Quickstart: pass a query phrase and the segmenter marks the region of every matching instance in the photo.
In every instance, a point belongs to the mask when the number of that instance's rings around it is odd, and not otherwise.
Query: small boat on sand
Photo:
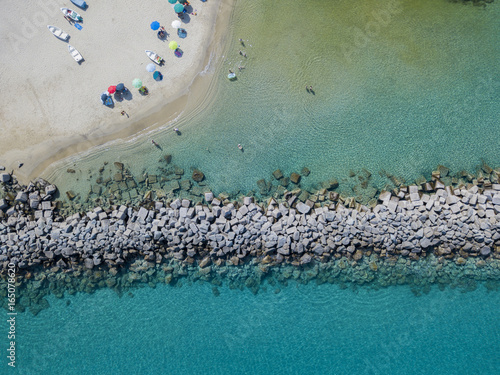
[[[47,25],[48,29],[53,33],[53,35],[62,40],[68,40],[69,36],[68,34],[63,31],[59,28],[55,26],[49,25]]]
[[[87,5],[85,1],[83,0],[71,0],[72,3],[79,7],[83,9],[86,9],[87,7]]]
[[[75,11],[71,9],[63,7],[64,8],[60,8],[64,15],[67,16],[76,22],[82,22],[83,20],[82,16],[80,15]]]
[[[71,55],[75,60],[75,61],[80,62],[84,59],[83,58],[79,52],[73,47],[70,45],[68,45],[68,48],[69,52]]]
[[[162,58],[158,55],[152,51],[148,50],[145,50],[146,53],[151,60],[159,65],[161,65],[164,63],[164,59]]]

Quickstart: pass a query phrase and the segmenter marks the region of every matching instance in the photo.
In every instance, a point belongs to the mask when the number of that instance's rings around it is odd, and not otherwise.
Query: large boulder
[[[307,254],[307,253],[303,255],[300,259],[300,264],[306,264],[311,262],[312,258],[309,254]]]
[[[52,184],[53,185],[49,185],[45,187],[45,192],[47,195],[51,195],[56,193],[57,189],[57,187],[56,186]]]
[[[308,214],[311,209],[311,207],[305,203],[299,202],[296,206],[297,210],[302,214]]]
[[[5,183],[9,182],[11,179],[11,175],[7,173],[0,173],[0,182]]]
[[[18,192],[18,194],[16,196],[15,201],[25,203],[28,201],[28,196],[26,192]]]
[[[200,170],[196,169],[193,171],[192,178],[193,180],[197,182],[199,182],[203,181],[204,177],[204,175]]]
[[[300,175],[296,173],[292,173],[290,177],[290,181],[295,184],[298,184],[300,181],[301,177]]]

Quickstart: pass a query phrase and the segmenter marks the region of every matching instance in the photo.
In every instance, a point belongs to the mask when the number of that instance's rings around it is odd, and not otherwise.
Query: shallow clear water
[[[248,291],[230,290],[225,287],[220,288],[220,297],[214,297],[209,283],[176,288],[161,285],[155,289],[147,288],[133,291],[134,298],[125,295],[120,299],[114,292],[102,290],[92,295],[78,295],[69,298],[71,304],[66,306],[65,300],[49,299],[52,306],[35,317],[25,314],[18,316],[18,371],[8,373],[30,374],[53,374],[56,368],[66,374],[364,374],[494,374],[499,364],[496,349],[500,343],[500,324],[498,318],[500,299],[498,293],[489,293],[481,286],[473,292],[463,293],[457,290],[440,291],[436,288],[426,295],[415,297],[408,287],[392,287],[376,291],[363,288],[342,290],[332,285],[290,285],[275,295],[273,286],[255,296]]]
[[[304,186],[335,177],[342,186],[352,186],[356,181],[348,181],[349,171],[366,168],[374,174],[371,183],[380,188],[389,181],[377,173],[382,169],[411,181],[423,174],[427,176],[440,163],[458,171],[464,169],[472,170],[484,160],[493,165],[499,165],[499,114],[499,44],[500,8],[497,3],[489,4],[485,9],[459,3],[426,0],[393,2],[377,1],[289,1],[276,2],[262,1],[238,2],[229,30],[232,39],[223,56],[216,56],[215,84],[201,107],[153,136],[163,148],[163,153],[151,145],[151,136],[90,153],[88,158],[73,158],[82,174],[78,181],[66,172],[67,164],[48,177],[65,190],[88,191],[87,170],[96,170],[105,161],[123,161],[138,175],[144,170],[155,171],[161,154],[172,153],[174,163],[188,170],[196,166],[205,173],[208,184],[217,192],[247,192],[257,188],[256,181],[269,176],[278,167],[287,175],[306,166],[313,172],[302,182]],[[236,70],[238,79],[232,83],[226,79],[228,69]],[[306,92],[305,85],[313,85],[315,95]],[[176,125],[183,134],[177,137],[171,129]],[[239,55],[238,50],[246,51],[247,59]],[[237,144],[243,144],[244,152],[237,150]],[[237,41],[244,38],[245,48]]]

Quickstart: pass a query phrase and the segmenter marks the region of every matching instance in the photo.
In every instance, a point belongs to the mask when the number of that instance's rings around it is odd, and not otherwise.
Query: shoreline
[[[181,78],[189,71],[196,71],[195,75],[186,82],[186,78],[180,80],[187,83],[173,93],[168,92],[167,82],[162,83],[164,87],[145,98],[139,98],[140,103],[133,103],[138,111],[133,114],[131,119],[125,121],[113,120],[103,127],[98,122],[85,133],[76,135],[66,135],[55,136],[21,149],[16,148],[15,142],[7,142],[9,146],[4,148],[5,152],[0,157],[0,165],[4,165],[8,171],[14,170],[18,179],[25,183],[41,175],[52,165],[58,161],[73,155],[104,145],[109,142],[119,140],[125,140],[138,135],[145,131],[150,131],[161,127],[195,105],[193,98],[200,95],[192,92],[192,88],[196,86],[205,94],[208,86],[208,81],[214,77],[207,77],[203,80],[200,74],[207,65],[216,63],[216,61],[210,61],[211,53],[219,47],[222,32],[229,21],[233,7],[219,1],[210,3],[210,16],[208,20],[192,19],[185,27],[189,30],[194,28],[193,24],[204,21],[204,25],[199,25],[197,32],[204,34],[204,40],[211,42],[205,47],[199,47],[202,58],[194,58],[191,62],[194,66],[186,65],[182,73]],[[177,60],[172,64],[185,65],[186,60]],[[23,169],[16,168],[18,161],[24,163]],[[114,115],[119,116],[119,110],[123,107],[113,109]],[[128,88],[135,93],[136,89]],[[215,32],[210,32],[215,26]],[[23,140],[16,139],[21,144]]]

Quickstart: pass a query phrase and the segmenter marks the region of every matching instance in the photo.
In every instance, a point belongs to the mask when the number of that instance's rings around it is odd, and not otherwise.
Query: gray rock
[[[0,199],[0,210],[4,210],[8,208],[9,206],[9,205],[6,199]]]
[[[15,201],[25,203],[28,201],[28,194],[24,192],[18,192],[18,193],[15,198]]]
[[[488,246],[483,246],[480,251],[480,253],[482,256],[486,256],[490,255],[491,251],[491,248]]]
[[[426,248],[430,247],[432,243],[431,242],[427,237],[425,237],[420,240],[420,245],[422,248]]]
[[[312,261],[312,257],[308,254],[307,253],[303,255],[300,259],[300,264],[307,264],[311,262]]]
[[[85,267],[88,269],[93,269],[94,265],[94,262],[92,258],[86,258],[84,262]]]
[[[298,202],[296,206],[297,210],[302,214],[306,214],[310,212],[311,208],[310,206],[304,203],[300,202]]]
[[[244,197],[243,199],[243,203],[247,206],[248,206],[254,202],[254,198],[252,197]]]
[[[45,193],[48,195],[52,195],[56,193],[57,191],[57,187],[54,185],[49,185],[45,187]]]
[[[174,209],[179,209],[181,207],[181,203],[180,199],[177,199],[173,201],[170,205],[171,208]]]
[[[11,175],[7,173],[0,173],[0,182],[5,183],[9,182],[11,179]]]

